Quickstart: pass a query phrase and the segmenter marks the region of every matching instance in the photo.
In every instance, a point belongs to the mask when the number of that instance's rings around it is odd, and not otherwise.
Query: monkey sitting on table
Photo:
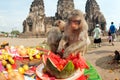
[[[57,27],[53,27],[48,31],[47,36],[47,42],[52,52],[56,53],[57,55],[57,50],[59,45],[59,41],[61,40],[64,30],[64,27],[66,23],[65,22],[61,20],[58,20],[53,24]]]
[[[56,51],[61,52],[63,48],[65,50],[63,54],[63,58],[65,58],[71,53],[76,53],[74,54],[80,53],[80,55],[84,55],[84,52],[85,54],[87,50],[87,46],[90,44],[90,40],[88,36],[88,26],[85,20],[83,13],[79,10],[73,10],[70,15],[68,19],[68,23],[66,25],[64,29],[64,34],[59,44],[58,50]]]

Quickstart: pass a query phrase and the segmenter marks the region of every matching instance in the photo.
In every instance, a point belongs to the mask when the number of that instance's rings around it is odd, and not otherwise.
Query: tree
[[[16,37],[16,36],[20,34],[21,33],[17,30],[13,30],[11,33],[12,35]]]

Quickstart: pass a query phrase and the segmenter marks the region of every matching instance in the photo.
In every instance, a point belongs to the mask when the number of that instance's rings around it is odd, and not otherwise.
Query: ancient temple
[[[55,19],[58,20],[58,19],[65,20],[69,17],[68,16],[74,8],[74,1],[72,0],[58,0],[57,7],[57,11],[55,15]]]
[[[23,33],[20,35],[25,36],[41,36],[41,34],[46,34],[46,33],[50,28],[54,26],[54,23],[55,21],[60,19],[66,21],[68,18],[68,16],[74,8],[74,0],[58,0],[57,5],[57,9],[56,13],[52,13],[56,15],[54,16],[50,16],[52,17],[48,16],[46,18],[45,14],[44,5],[44,0],[34,0],[31,5],[29,14],[27,18],[23,21]],[[91,33],[95,27],[96,24],[100,24],[102,30],[105,31],[106,29],[106,21],[104,16],[100,11],[99,5],[97,4],[96,0],[87,0],[86,3],[85,10],[86,14],[85,12],[85,18],[89,26],[89,35],[91,35]]]
[[[50,27],[54,26],[54,22],[57,20],[62,20],[66,21],[68,17],[68,16],[74,8],[74,0],[58,0],[57,5],[57,10],[55,14],[55,16],[51,17],[46,17],[45,19],[46,31],[48,31]]]
[[[44,11],[45,13],[44,8],[44,4],[43,0],[34,0],[31,5],[29,14],[27,18],[26,19],[25,21],[24,19],[23,26],[23,31],[24,35],[29,35],[34,36],[35,35],[39,35],[43,33],[45,33],[45,28],[44,23],[45,15]]]
[[[99,24],[102,30],[105,31],[106,29],[106,21],[104,16],[100,11],[99,5],[97,4],[96,0],[87,0],[85,8],[86,16],[87,17],[85,17],[87,22],[89,26],[89,33],[91,36],[91,33],[95,27],[96,24]]]

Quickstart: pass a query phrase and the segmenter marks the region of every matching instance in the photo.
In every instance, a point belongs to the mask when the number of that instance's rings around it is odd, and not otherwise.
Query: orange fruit
[[[13,60],[10,56],[8,59],[11,64],[14,64],[15,63],[14,58]]]
[[[19,66],[18,71],[20,74],[24,74],[25,72],[25,71],[21,66],[20,68]]]
[[[23,64],[23,68],[25,71],[29,70],[29,67],[26,63],[24,66]]]
[[[6,64],[6,68],[9,70],[13,68],[12,67],[11,64]]]
[[[38,53],[36,56],[35,54],[35,58],[40,59],[40,55]]]
[[[5,66],[6,66],[7,62],[6,60],[2,60],[2,65]]]

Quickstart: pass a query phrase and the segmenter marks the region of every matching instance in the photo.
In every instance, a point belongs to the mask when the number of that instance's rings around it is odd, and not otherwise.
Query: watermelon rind
[[[58,79],[62,79],[67,78],[73,74],[75,70],[74,63],[73,65],[72,61],[70,61],[65,65],[64,69],[60,71],[53,63],[50,59],[51,58],[47,58],[46,65],[45,64],[47,72],[51,75],[57,78]]]

